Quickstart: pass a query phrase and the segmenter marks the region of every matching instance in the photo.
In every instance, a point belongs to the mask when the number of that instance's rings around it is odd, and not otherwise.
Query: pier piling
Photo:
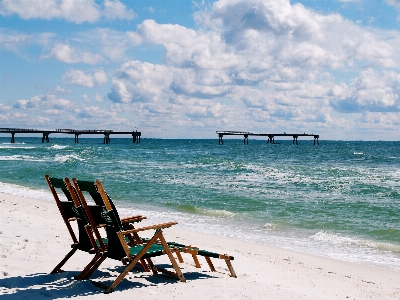
[[[49,142],[49,134],[51,133],[47,132],[43,132],[42,141],[43,144],[45,142],[43,141]]]
[[[110,133],[104,133],[104,144],[109,144],[110,142]]]
[[[140,143],[140,141],[141,133],[136,131],[137,132],[133,132],[132,135],[133,143]]]
[[[296,141],[296,145],[298,145],[298,135],[293,135],[293,145]]]

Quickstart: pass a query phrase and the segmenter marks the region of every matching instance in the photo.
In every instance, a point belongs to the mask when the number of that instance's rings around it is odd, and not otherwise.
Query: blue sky
[[[400,0],[338,0],[328,1],[306,0],[298,1],[276,0],[165,1],[81,0],[0,0],[0,128],[7,127],[49,129],[59,128],[133,130],[138,127],[144,137],[163,138],[216,138],[215,130],[236,130],[262,133],[303,132],[320,134],[322,139],[359,140],[400,140],[400,12]]]

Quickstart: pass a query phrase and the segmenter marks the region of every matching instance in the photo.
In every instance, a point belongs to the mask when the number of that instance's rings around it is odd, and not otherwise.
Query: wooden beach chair
[[[106,226],[103,218],[100,214],[105,213],[106,209],[100,194],[94,187],[94,182],[80,181],[80,186],[77,190],[72,184],[67,177],[64,180],[66,186],[72,197],[78,203],[77,206],[80,206],[80,212],[85,215],[85,225],[90,227],[92,234],[97,237],[97,240],[89,237],[96,252],[97,261],[92,264],[90,264],[77,276],[74,278],[79,280],[88,279],[92,274],[107,257],[103,254],[107,252],[107,238],[101,238],[101,235],[98,229]],[[132,223],[140,222],[147,217],[140,215],[135,216],[126,217],[120,219],[124,230],[135,228]],[[139,238],[138,234],[131,234],[125,238],[128,243],[134,245]],[[95,205],[88,205],[85,196],[83,195],[83,191],[87,192],[95,203]],[[145,261],[141,260],[140,264],[146,271],[150,271]],[[108,198],[111,206],[116,213],[115,206],[110,198]],[[98,239],[102,239],[103,243],[99,244]],[[116,218],[119,218],[118,213]]]
[[[73,183],[83,207],[86,208],[86,200],[83,194],[80,185],[85,186],[85,191],[93,193],[99,193],[104,204],[105,209],[102,213],[94,212],[98,215],[89,217],[92,229],[96,230],[101,224],[105,224],[107,239],[106,249],[99,249],[102,257],[81,279],[87,279],[100,265],[105,258],[112,258],[123,262],[126,266],[124,270],[115,280],[111,285],[106,287],[106,293],[112,292],[128,273],[134,267],[140,262],[146,260],[154,274],[161,272],[171,275],[183,282],[185,279],[163,235],[163,229],[170,227],[177,224],[177,222],[171,222],[138,228],[124,229],[124,226],[110,202],[110,200],[103,187],[100,181],[92,182],[90,186],[89,182],[77,181],[74,177]],[[173,267],[174,271],[167,270],[156,267],[151,260],[152,257],[160,256],[167,255]],[[156,230],[151,239],[145,242],[137,238],[139,232],[147,231],[150,230]],[[93,211],[87,210],[87,215],[91,215]]]
[[[229,276],[233,277],[237,277],[232,265],[231,261],[234,260],[234,257],[226,254],[222,254],[206,250],[203,250],[190,245],[186,245],[176,242],[166,241],[169,247],[177,256],[179,262],[183,264],[183,259],[180,253],[187,253],[191,255],[193,259],[196,268],[201,268],[201,265],[198,256],[203,256],[212,272],[216,272],[215,266],[212,262],[211,258],[222,259],[225,261],[229,272]],[[75,178],[76,183],[75,186],[78,196],[84,199],[83,191],[89,193],[92,198],[96,203],[96,204],[104,206],[102,196],[94,186],[96,184],[91,181],[83,181],[79,180],[79,185]],[[132,229],[134,228],[130,222],[136,218],[139,218],[143,216],[134,216],[134,217],[121,218],[124,230]],[[136,232],[133,237],[128,235],[132,243],[141,243],[148,242],[149,239],[140,237]],[[115,214],[119,218],[118,212],[110,197],[105,191],[103,186],[104,193],[111,205]],[[142,265],[146,270],[146,265],[144,261],[142,261]]]
[[[63,272],[62,267],[77,250],[80,250],[88,253],[95,254],[99,251],[93,247],[94,243],[94,238],[91,230],[86,221],[84,216],[82,215],[83,211],[79,209],[77,209],[76,194],[70,193],[64,183],[63,179],[56,178],[52,178],[48,175],[44,175],[52,194],[55,200],[61,215],[67,228],[72,240],[71,249],[50,273],[53,274]],[[62,200],[56,190],[61,190],[66,197],[68,201]],[[78,234],[76,234],[71,225],[72,222],[77,222]],[[96,255],[92,262],[97,261]]]

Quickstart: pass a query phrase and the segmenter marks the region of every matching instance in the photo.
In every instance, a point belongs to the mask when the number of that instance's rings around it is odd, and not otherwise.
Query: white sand
[[[63,268],[66,272],[54,275],[48,274],[70,249],[70,238],[55,203],[0,193],[0,294],[3,299],[45,299],[70,297],[85,298],[156,299],[295,299],[400,299],[400,272],[330,259],[228,238],[172,228],[164,230],[167,239],[234,256],[233,266],[238,278],[228,277],[225,263],[221,260],[213,260],[217,269],[224,273],[210,272],[204,259],[200,257],[202,268],[198,269],[194,267],[190,256],[184,255],[185,263],[180,265],[187,282],[179,282],[166,277],[138,271],[128,275],[111,295],[107,295],[89,281],[76,281],[72,278],[89,262],[92,256],[78,250]],[[123,269],[118,261],[107,259],[91,278],[113,278]],[[168,263],[164,258],[155,258],[156,263]]]

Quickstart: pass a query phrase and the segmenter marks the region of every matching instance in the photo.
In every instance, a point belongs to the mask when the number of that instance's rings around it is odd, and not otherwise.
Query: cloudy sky
[[[222,0],[218,1],[156,0],[0,0],[0,128],[9,127],[47,129],[69,128],[78,129],[108,129],[129,131],[139,129],[143,137],[162,138],[217,138],[215,130],[236,130],[263,133],[319,133],[322,139],[343,140],[400,140],[400,0],[334,0],[330,1],[310,0]]]

